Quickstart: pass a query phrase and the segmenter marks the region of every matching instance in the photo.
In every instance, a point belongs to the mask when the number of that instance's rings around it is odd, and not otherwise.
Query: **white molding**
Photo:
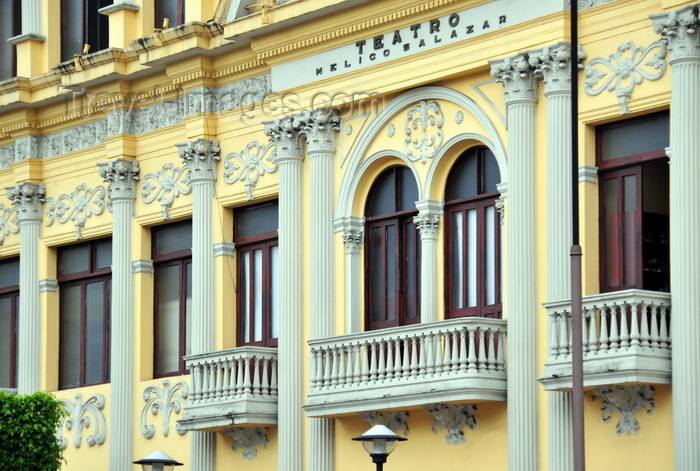
[[[149,259],[137,259],[132,261],[132,268],[134,274],[153,274],[153,269],[154,267],[153,260]]]
[[[233,256],[235,252],[235,243],[231,242],[221,242],[213,244],[214,254],[215,257],[228,256]]]
[[[598,167],[594,166],[582,165],[584,166],[579,166],[578,171],[579,183],[597,183]]]
[[[57,292],[57,287],[58,283],[57,279],[43,279],[39,280],[39,291],[42,292]]]

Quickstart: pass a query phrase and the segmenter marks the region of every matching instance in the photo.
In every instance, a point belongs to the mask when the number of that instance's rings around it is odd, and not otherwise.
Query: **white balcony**
[[[669,333],[671,318],[671,294],[638,290],[626,290],[584,297],[582,306],[583,326],[583,353],[584,387],[627,383],[668,384],[671,380],[671,341]],[[571,301],[545,303],[549,321],[549,359],[544,368],[544,376],[540,380],[546,390],[567,390],[572,388],[571,369]]]
[[[278,399],[277,380],[277,350],[273,348],[255,347],[248,346],[185,357],[186,365],[190,373],[190,395],[182,414],[182,419],[177,421],[184,430],[223,430],[228,427],[244,424],[276,424]]]
[[[506,401],[505,343],[506,320],[471,317],[346,335],[311,341],[310,389],[305,407],[308,417],[330,417],[356,412],[410,407],[435,403],[454,402]]]

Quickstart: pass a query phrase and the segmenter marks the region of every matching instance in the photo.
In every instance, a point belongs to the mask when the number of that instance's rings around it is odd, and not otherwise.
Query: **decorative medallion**
[[[92,427],[93,433],[86,437],[86,442],[90,447],[104,444],[106,439],[106,422],[103,410],[105,403],[104,395],[99,394],[95,394],[83,402],[81,394],[75,394],[75,404],[67,399],[60,399],[60,402],[64,403],[65,407],[69,414],[63,418],[57,432],[57,438],[61,449],[66,449],[69,440],[63,436],[63,429],[71,430],[75,427],[73,443],[76,448],[80,448],[82,441],[82,436],[84,429]]]
[[[4,243],[4,239],[10,234],[17,234],[19,231],[16,218],[18,209],[17,207],[7,208],[0,202],[0,246]]]
[[[353,129],[351,125],[347,125],[345,128],[345,132],[348,136],[352,134]]]
[[[251,460],[257,456],[257,447],[261,445],[267,450],[269,443],[267,437],[267,433],[268,429],[264,427],[234,427],[232,428],[226,428],[224,433],[233,438],[233,442],[231,446],[232,450],[236,452],[238,448],[242,448],[244,458]]]
[[[55,199],[50,197],[45,200],[48,206],[46,214],[47,218],[46,226],[51,226],[56,220],[60,223],[64,223],[71,219],[74,223],[77,241],[82,239],[81,232],[88,218],[93,215],[100,215],[104,212],[106,204],[105,200],[106,192],[104,186],[99,186],[93,189],[88,189],[84,183],[77,186],[74,192],[70,194],[64,194]]]
[[[387,128],[387,133],[388,137],[393,137],[395,134],[395,128],[394,124],[390,124]]]
[[[175,199],[182,194],[185,195],[191,193],[191,188],[189,184],[189,173],[187,165],[177,169],[172,163],[166,163],[160,171],[143,176],[142,185],[143,190],[141,194],[143,202],[150,205],[155,199],[161,203],[163,217],[164,221],[169,219],[169,211]]]
[[[411,108],[408,112],[404,130],[406,135],[405,142],[405,148],[408,158],[412,161],[420,161],[424,163],[436,154],[443,142],[443,134],[442,127],[444,122],[444,118],[439,104],[433,101],[429,103],[423,100],[417,105]]]
[[[455,123],[459,125],[460,124],[463,122],[464,118],[464,114],[462,111],[458,111],[455,115]]]
[[[230,153],[224,159],[224,180],[231,185],[237,181],[243,181],[248,201],[253,199],[252,192],[261,176],[266,172],[272,173],[277,170],[277,164],[271,160],[273,144],[269,143],[265,146],[261,146],[257,140],[247,144],[245,149],[239,153]],[[264,160],[270,161],[269,166]],[[240,165],[233,160],[240,162]]]
[[[189,394],[189,386],[184,382],[178,382],[171,388],[168,380],[164,380],[162,388],[154,385],[148,386],[143,392],[142,396],[146,403],[142,411],[140,421],[140,429],[142,434],[145,438],[150,439],[155,435],[155,425],[148,425],[147,414],[149,409],[154,417],[160,410],[163,420],[161,429],[164,437],[168,437],[170,425],[170,415],[174,412],[178,415]],[[181,435],[185,434],[187,430],[183,430],[176,422],[176,432]]]
[[[585,82],[585,92],[592,96],[596,96],[604,90],[615,91],[620,105],[620,114],[629,114],[628,102],[636,85],[641,84],[644,79],[651,80],[657,80],[663,76],[667,67],[665,59],[667,50],[667,44],[660,40],[654,42],[646,48],[636,47],[632,41],[627,42],[619,46],[616,53],[610,54],[608,58],[598,57],[592,58],[585,67],[585,74],[587,78]],[[602,69],[609,69],[610,73]],[[606,75],[606,79],[599,83]],[[600,69],[595,66],[602,66]],[[652,51],[656,51],[650,56]]]
[[[598,387],[595,391],[595,395],[603,398],[604,406],[601,410],[602,422],[609,423],[614,412],[620,412],[620,420],[616,427],[617,436],[621,436],[623,432],[629,435],[633,430],[635,434],[639,433],[639,424],[636,418],[637,410],[646,409],[647,415],[653,414],[654,410],[654,405],[653,398],[654,388],[648,385],[636,386],[623,386],[613,385]]]

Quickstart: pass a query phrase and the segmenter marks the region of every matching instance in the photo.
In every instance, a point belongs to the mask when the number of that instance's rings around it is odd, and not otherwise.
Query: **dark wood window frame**
[[[185,18],[185,0],[174,0],[175,5],[176,3],[177,17],[175,18],[169,18],[171,21],[170,27],[184,24]],[[164,17],[165,17],[163,13],[161,13],[161,0],[154,0],[154,12],[155,10],[154,19],[155,22],[154,27],[157,28],[162,28],[162,22]]]
[[[111,267],[97,267],[96,258],[96,244],[106,241],[102,239],[85,243],[90,249],[89,270],[67,274],[61,274],[61,267],[63,256],[61,248],[59,249],[58,260],[59,268],[58,273],[59,293],[67,288],[81,286],[80,329],[80,361],[79,384],[75,385],[64,386],[64,373],[59,365],[59,389],[66,389],[106,383],[110,381],[110,341],[111,287]],[[103,283],[103,293],[102,297],[103,311],[102,353],[103,355],[101,381],[90,383],[86,382],[85,375],[85,364],[87,359],[86,344],[86,286],[96,283]],[[61,307],[59,311],[60,325],[63,325],[64,313]],[[63,358],[64,353],[59,346],[59,358]],[[63,332],[61,327],[59,335]],[[61,340],[58,345],[62,345]]]
[[[0,287],[0,298],[5,299],[9,299],[10,307],[10,313],[9,358],[6,359],[9,363],[9,384],[4,386],[14,390],[17,386],[17,336],[18,332],[17,329],[19,314],[19,284]],[[0,265],[1,270],[3,264],[9,261],[15,261],[19,259],[4,260]]]
[[[186,374],[185,362],[183,358],[187,352],[187,269],[192,263],[192,249],[179,250],[162,254],[156,254],[156,238],[154,233],[152,239],[152,245],[154,281],[154,343],[153,370],[155,378]],[[160,333],[158,317],[159,296],[158,298],[159,269],[175,266],[179,268],[179,309],[178,332],[179,354],[178,369],[174,371],[158,371],[158,342]],[[176,225],[191,225],[191,220],[184,223],[176,223],[160,228],[155,228],[154,231],[165,230]]]

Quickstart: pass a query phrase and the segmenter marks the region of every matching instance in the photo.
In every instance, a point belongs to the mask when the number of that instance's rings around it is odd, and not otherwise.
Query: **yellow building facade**
[[[572,100],[569,2],[562,0],[290,0],[286,1],[212,0],[12,0],[2,3],[0,81],[0,388],[22,394],[42,390],[54,393],[70,411],[58,432],[68,470],[139,469],[133,462],[159,449],[192,471],[235,469],[338,471],[375,466],[353,438],[380,423],[406,439],[388,459],[387,469],[573,470],[570,247],[572,242]],[[579,0],[578,207],[583,267],[583,320],[585,458],[589,470],[700,470],[700,407],[694,399],[700,384],[700,315],[700,254],[695,236],[700,229],[700,165],[700,4],[676,0]]]

